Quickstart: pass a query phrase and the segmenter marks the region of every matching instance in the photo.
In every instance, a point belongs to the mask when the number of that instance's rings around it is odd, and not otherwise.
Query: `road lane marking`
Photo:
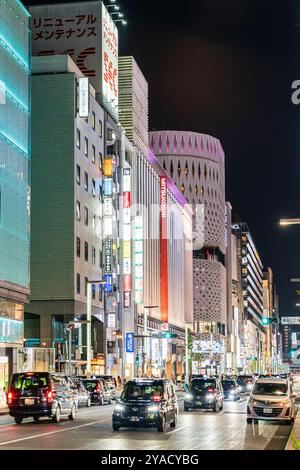
[[[169,435],[177,432],[185,428],[185,426],[178,428],[174,430],[167,432],[166,435]]]
[[[107,421],[107,418],[99,421],[97,421],[81,425],[76,426],[69,428],[60,429],[58,430],[40,434],[38,434],[17,439],[5,442],[1,442],[0,445],[1,446],[7,445],[27,440],[29,440],[59,433],[78,429],[90,426],[101,423]]]

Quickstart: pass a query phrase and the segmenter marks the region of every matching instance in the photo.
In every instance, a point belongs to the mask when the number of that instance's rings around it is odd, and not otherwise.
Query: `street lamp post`
[[[92,371],[91,362],[91,333],[92,313],[92,288],[93,284],[104,285],[106,285],[106,282],[102,280],[93,281],[91,280],[87,280],[87,335],[87,364],[86,373],[88,378],[92,377],[91,376]]]

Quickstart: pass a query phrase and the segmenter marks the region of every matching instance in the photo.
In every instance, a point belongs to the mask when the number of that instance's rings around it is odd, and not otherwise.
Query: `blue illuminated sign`
[[[0,343],[10,343],[19,344],[23,345],[23,322],[6,318],[0,318]]]
[[[126,353],[134,353],[134,333],[126,333]]]
[[[113,291],[113,279],[112,274],[106,274],[104,275],[105,285],[105,292],[108,293],[112,293]]]

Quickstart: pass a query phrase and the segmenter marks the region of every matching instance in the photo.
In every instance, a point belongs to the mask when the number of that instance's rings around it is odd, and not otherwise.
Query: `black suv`
[[[24,418],[32,417],[36,422],[41,417],[49,417],[56,423],[60,422],[61,416],[66,416],[71,420],[75,420],[77,405],[73,390],[68,380],[64,377],[57,374],[34,372],[17,373],[12,376],[7,394],[7,402],[10,416],[14,417],[16,424],[21,424]]]
[[[164,432],[167,424],[171,424],[171,427],[176,427],[178,414],[178,406],[177,399],[172,381],[164,379],[137,379],[128,381],[125,386],[121,396],[116,405],[113,413],[112,422],[113,430],[117,431],[122,427],[156,427],[159,432]]]
[[[223,409],[224,396],[222,386],[220,380],[215,378],[192,379],[189,389],[184,398],[184,411],[189,411],[189,409],[211,409],[215,412]]]

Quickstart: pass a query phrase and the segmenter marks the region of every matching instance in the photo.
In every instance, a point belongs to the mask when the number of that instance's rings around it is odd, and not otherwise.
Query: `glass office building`
[[[28,302],[29,290],[29,252],[30,230],[30,82],[31,66],[30,62],[31,52],[30,15],[19,0],[0,0],[0,7],[0,388],[4,386],[10,373],[17,367],[18,347],[23,347],[23,330],[24,304]]]

